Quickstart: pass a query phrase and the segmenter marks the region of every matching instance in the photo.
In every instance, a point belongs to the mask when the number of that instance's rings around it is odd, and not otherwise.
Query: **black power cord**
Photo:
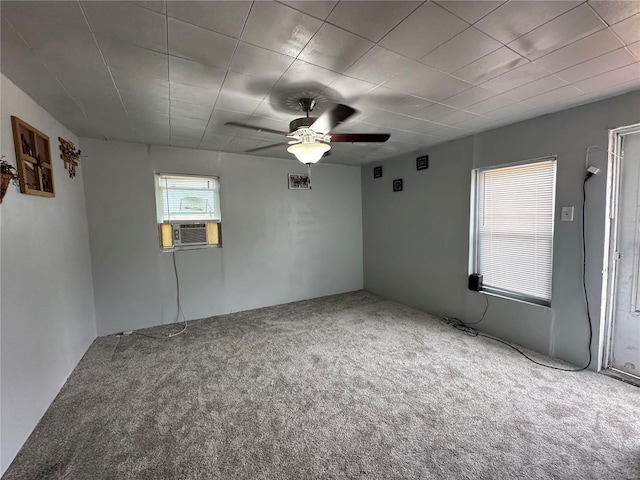
[[[588,295],[586,283],[586,246],[585,223],[586,189],[586,183],[595,173],[592,171],[588,171],[584,179],[582,186],[582,211],[581,228],[582,250],[582,283],[589,328],[588,355],[589,359],[585,366],[577,369],[569,369],[545,364],[537,361],[527,355],[519,349],[507,342],[492,336],[481,333],[476,329],[470,326],[478,324],[483,321],[487,312],[489,306],[488,297],[485,295],[486,306],[481,318],[477,322],[466,323],[457,318],[442,317],[441,320],[468,335],[475,337],[479,336],[490,339],[503,344],[514,350],[531,362],[535,364],[547,368],[567,372],[578,372],[586,370],[591,363],[592,359],[591,347],[593,336],[593,330],[590,312]]]

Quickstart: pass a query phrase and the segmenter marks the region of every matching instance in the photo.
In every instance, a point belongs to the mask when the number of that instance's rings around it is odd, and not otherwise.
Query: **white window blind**
[[[483,276],[483,289],[497,293],[550,305],[552,289],[553,232],[555,193],[556,159],[547,159],[543,161],[514,166],[479,170],[477,174],[476,267]]]
[[[202,177],[182,175],[157,175],[158,201],[159,222],[204,221],[220,221],[219,180],[214,177]]]

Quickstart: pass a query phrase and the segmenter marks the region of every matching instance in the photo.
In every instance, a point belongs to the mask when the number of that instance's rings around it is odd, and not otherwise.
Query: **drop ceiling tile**
[[[345,75],[374,83],[382,83],[401,71],[411,67],[415,64],[413,61],[396,53],[376,45],[345,71]]]
[[[284,89],[288,90],[293,89],[308,91],[312,94],[317,94],[340,77],[338,73],[332,71],[300,60],[295,60],[278,81],[275,88],[277,90]]]
[[[375,110],[383,110],[403,114],[407,114],[410,112],[404,111],[405,108],[411,111],[415,111],[434,103],[427,100],[421,99],[399,92],[397,92],[382,86],[378,86],[369,92],[365,96],[360,98],[352,103],[351,106],[365,113]],[[410,99],[415,99],[421,103],[414,105],[414,101]],[[406,104],[402,103],[404,99],[408,99]]]
[[[249,123],[250,117],[249,115],[238,112],[234,112],[216,109],[215,109],[212,114],[205,132],[205,136],[213,134],[226,134],[234,136],[242,132],[242,128],[226,125],[224,124],[232,121],[237,122]]]
[[[590,59],[619,48],[623,46],[622,42],[608,29],[604,29],[544,56],[534,61],[537,65],[553,73],[562,70]]]
[[[265,101],[260,103],[252,114],[250,123],[256,125],[260,125],[264,127],[282,131],[288,130],[289,124],[294,118],[304,116],[301,111],[284,109],[281,105],[275,105],[268,101]],[[267,138],[273,138],[271,133],[265,132],[255,132]],[[245,135],[249,132],[243,132]],[[251,132],[252,136],[255,133]]]
[[[629,18],[618,23],[611,28],[627,45],[635,42],[640,40],[640,14],[637,14]]]
[[[248,1],[171,1],[167,3],[168,16],[209,30],[235,38],[239,37],[248,14],[252,2]]]
[[[342,76],[335,81],[326,89],[322,93],[328,97],[338,101],[353,102],[367,94],[377,86],[371,83],[353,78]]]
[[[203,105],[171,100],[170,103],[170,111],[172,115],[178,115],[178,116],[195,118],[208,121],[212,113],[212,107],[208,104]]]
[[[264,48],[294,57],[299,54],[322,25],[322,21],[300,12],[283,4],[262,1],[254,3],[241,37],[243,41]]]
[[[221,69],[178,57],[169,56],[169,78],[171,82],[176,82],[189,85],[193,85],[205,88],[219,90],[226,75],[226,70]]]
[[[59,34],[59,32],[80,30],[88,32],[88,28],[80,7],[77,2],[37,2],[15,1],[1,1],[0,6],[0,11],[3,19],[9,21],[29,43],[33,42],[33,47],[39,46],[39,40],[45,40],[53,35]]]
[[[227,68],[235,48],[237,41],[227,36],[171,18],[168,18],[168,25],[169,33],[168,37],[169,53],[172,55],[185,58],[205,64],[223,68]]]
[[[411,116],[425,120],[441,123],[440,119],[455,112],[459,110],[442,104],[435,104],[426,108],[415,112],[411,114]]]
[[[117,67],[111,67],[111,72],[116,85],[119,91],[137,95],[158,97],[165,98],[169,98],[169,82],[164,80],[147,77],[129,72],[128,70]]]
[[[199,131],[203,133],[207,125],[209,119],[201,119],[190,117],[183,117],[172,113],[170,118],[170,122],[172,134],[176,134],[174,130],[179,127],[182,128],[182,127],[191,129]]]
[[[376,125],[376,126],[392,128],[420,133],[427,129],[434,130],[441,126],[432,122],[428,122],[414,118],[389,112],[377,111],[369,114],[362,123],[364,125]]]
[[[471,26],[421,59],[421,62],[448,73],[455,71],[476,60],[500,48],[502,44],[476,29]]]
[[[165,54],[123,43],[112,40],[104,40],[99,44],[103,54],[107,65],[121,67],[127,69],[133,73],[140,75],[146,75],[164,80],[168,80],[168,56]]]
[[[160,131],[161,129],[168,134],[170,125],[170,117],[169,115],[157,112],[145,111],[131,111],[128,116],[130,123],[136,128],[141,130],[145,128],[148,130]]]
[[[168,115],[169,113],[169,99],[163,98],[148,98],[142,99],[134,95],[129,95],[122,93],[121,95],[122,101],[128,113],[139,112],[150,112]]]
[[[323,20],[326,19],[338,2],[339,1],[314,1],[302,0],[300,1],[281,1],[281,2],[298,10]]]
[[[558,17],[544,25],[510,43],[509,48],[532,60],[539,58],[560,48],[605,28],[606,24],[599,18],[587,4],[584,4]]]
[[[498,109],[515,103],[515,100],[506,95],[502,94],[503,95],[498,95],[465,108],[465,110],[481,115],[483,115]]]
[[[457,110],[457,111],[445,116],[440,118],[439,123],[452,126],[456,126],[462,122],[465,122],[480,118],[484,118],[482,116],[469,112],[462,110]]]
[[[574,86],[585,93],[589,93],[613,87],[629,82],[638,81],[640,78],[640,63],[636,63],[602,74],[590,78],[577,83]]]
[[[506,44],[544,24],[582,3],[575,1],[510,1],[499,7],[475,24],[477,28],[499,41]]]
[[[77,63],[69,60],[59,61],[53,64],[45,62],[51,72],[55,74],[67,89],[74,90],[108,89],[113,88],[113,81],[109,70],[104,64],[101,66],[87,65],[82,75],[78,75],[77,68]]]
[[[162,14],[166,14],[165,1],[161,0],[143,0],[141,1],[132,1],[132,3],[141,7],[149,9]],[[174,2],[169,2],[172,3]]]
[[[628,49],[630,50],[632,54],[634,54],[637,60],[640,60],[640,41],[632,44],[628,45]]]
[[[221,92],[217,100],[215,107],[216,108],[252,114],[261,103],[261,100],[233,93],[225,92]]]
[[[266,75],[258,77],[246,75],[228,70],[225,80],[223,84],[222,91],[226,92],[239,94],[261,100],[265,97],[267,93],[271,90],[281,77],[281,74],[277,74]]]
[[[218,88],[206,88],[174,82],[170,83],[171,100],[174,100],[187,103],[191,103],[210,106],[213,107],[217,98],[219,90]]]
[[[490,80],[482,84],[483,88],[499,93],[503,93],[541,78],[548,76],[549,72],[533,63],[528,63]]]
[[[455,136],[452,138],[460,137],[464,135],[468,135],[475,132],[488,130],[494,127],[496,121],[480,116],[468,119],[458,123],[454,126],[462,130]]]
[[[538,95],[527,100],[528,103],[537,107],[541,106],[550,105],[558,106],[559,103],[581,96],[582,92],[573,86],[570,85]]]
[[[200,143],[201,138],[196,137],[185,137],[177,136],[172,134],[170,138],[170,144],[172,147],[185,148],[193,148],[193,149],[197,148]]]
[[[640,12],[640,1],[635,0],[617,1],[608,0],[604,1],[598,1],[590,0],[589,3],[597,12],[609,25],[613,25]]]
[[[375,42],[379,41],[394,27],[423,3],[419,1],[367,1],[349,2],[339,2],[326,20],[330,23]]]
[[[202,139],[200,146],[202,148],[208,149],[215,150],[221,149],[227,146],[232,141],[234,137],[230,135],[220,134],[213,134],[207,132]]]
[[[300,54],[298,58],[307,62],[338,72],[343,72],[348,68],[375,44],[369,41],[329,24],[325,23],[319,30]]]
[[[506,1],[465,1],[458,0],[454,1],[437,1],[436,3],[455,15],[469,23],[472,24],[476,22],[504,3]]]
[[[442,104],[457,108],[464,108],[497,95],[493,92],[479,87],[474,87],[441,101]]]
[[[155,145],[170,146],[170,135],[161,135],[147,134],[141,133],[136,130],[137,135],[139,143],[150,145]]]
[[[240,42],[232,60],[229,70],[247,75],[260,76],[264,75],[270,78],[277,75],[279,77],[284,73],[294,60],[293,58],[282,54],[261,48],[242,42]]]
[[[561,71],[556,75],[570,83],[575,83],[582,80],[637,62],[636,58],[624,48],[616,50]]]
[[[416,112],[434,104],[434,103],[428,100],[419,97],[408,95],[397,101],[387,108],[381,108],[384,110],[393,111],[391,112],[412,116]]]
[[[515,100],[522,101],[541,94],[550,91],[566,86],[568,83],[553,75],[550,75],[509,91],[508,93],[509,97]]]
[[[177,125],[174,126],[172,122],[171,127],[171,137],[176,136],[186,138],[195,139],[200,141],[204,134],[205,126],[203,126],[200,128],[193,128]]]
[[[166,16],[127,2],[100,2],[86,1],[81,3],[93,31],[99,40],[109,38],[156,51],[166,53]]]
[[[504,73],[528,62],[528,60],[509,49],[505,47],[503,47],[495,51],[454,72],[453,75],[466,81],[473,84],[479,84]]]
[[[417,63],[412,69],[402,72],[385,82],[384,86],[391,89],[410,94],[434,101],[439,101],[461,92],[472,87],[469,83],[463,81],[445,74],[429,67]]]
[[[378,44],[391,50],[416,60],[421,58],[468,27],[468,24],[434,3],[426,2],[415,11],[381,40]]]

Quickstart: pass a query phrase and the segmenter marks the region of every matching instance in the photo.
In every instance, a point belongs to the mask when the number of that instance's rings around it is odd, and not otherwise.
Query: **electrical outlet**
[[[562,207],[561,212],[561,221],[573,221],[574,210],[574,206],[565,206],[567,207]]]

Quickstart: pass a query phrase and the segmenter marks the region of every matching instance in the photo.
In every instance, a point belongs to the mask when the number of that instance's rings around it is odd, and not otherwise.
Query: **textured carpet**
[[[592,372],[565,373],[538,367],[503,345],[484,338],[468,336],[423,313],[362,291],[190,322],[187,332],[170,340],[155,340],[136,335],[99,337],[85,355],[5,475],[5,479],[358,479],[362,478],[399,479],[640,479],[640,389]],[[175,325],[146,331],[155,334],[178,329]],[[553,360],[533,354],[539,360]]]

